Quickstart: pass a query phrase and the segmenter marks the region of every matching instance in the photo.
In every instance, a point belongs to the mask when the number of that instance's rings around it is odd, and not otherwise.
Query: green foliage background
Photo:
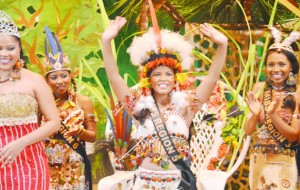
[[[71,69],[78,76],[81,70],[83,74],[79,76],[82,81],[88,83],[84,85],[79,80],[79,92],[90,96],[94,102],[98,118],[98,138],[104,138],[104,128],[106,120],[106,115],[104,111],[104,106],[96,99],[91,91],[87,90],[84,86],[88,84],[94,87],[98,85],[93,77],[91,72],[83,65],[83,69],[79,70],[82,59],[91,67],[92,71],[96,74],[107,93],[109,93],[109,86],[103,66],[100,42],[101,35],[105,26],[99,6],[98,1],[84,0],[0,0],[0,8],[11,16],[17,25],[21,34],[22,46],[25,56],[27,67],[32,70],[43,75],[44,73],[43,61],[44,55],[44,42],[45,36],[43,27],[48,26],[52,32],[57,35],[61,43],[64,52],[68,55],[71,62]],[[136,79],[137,77],[136,68],[129,63],[130,61],[125,48],[131,43],[127,40],[119,47],[119,44],[123,41],[125,34],[120,34],[116,40],[116,47],[120,48],[118,54],[119,66],[121,74],[128,73]],[[114,3],[114,1],[103,1],[105,8],[109,9]],[[128,32],[133,32],[137,27],[128,27]],[[116,12],[109,16],[112,18],[119,13]],[[133,86],[133,82],[128,82]],[[108,99],[104,100],[108,103]]]
[[[121,75],[128,74],[132,76],[133,80],[128,81],[130,86],[135,84],[134,80],[137,81],[137,68],[131,65],[129,57],[125,50],[128,48],[134,35],[139,29],[135,22],[140,13],[141,0],[42,0],[0,0],[0,9],[4,11],[10,15],[16,23],[21,34],[22,44],[28,68],[43,75],[44,73],[43,63],[44,53],[44,27],[47,26],[59,37],[64,52],[69,56],[73,73],[77,76],[76,80],[79,93],[89,96],[93,101],[98,119],[97,128],[97,135],[98,139],[104,139],[105,126],[107,118],[104,109],[105,107],[110,109],[109,99],[110,89],[103,66],[100,41],[102,33],[107,23],[107,15],[111,19],[118,15],[126,16],[128,23],[115,40],[117,57],[120,73]],[[245,3],[250,1],[215,0],[217,1],[203,0],[169,0],[176,10],[189,22],[203,23],[204,22],[228,24],[236,24],[245,23],[244,16],[239,6],[239,2]],[[276,0],[257,0],[252,3],[251,24],[265,25],[269,23],[271,16],[272,8]],[[104,155],[100,153],[95,155],[93,162],[93,176],[96,178],[103,177],[107,174],[104,165],[101,161]],[[289,19],[294,19],[297,17],[281,5],[278,5],[274,21],[276,24],[285,22]],[[164,11],[160,10],[156,12],[161,28],[173,29],[173,21],[170,16]],[[249,70],[245,69],[245,78]],[[294,0],[299,4],[300,0]],[[239,88],[242,88],[243,84],[242,82]],[[236,90],[239,93],[241,89]]]

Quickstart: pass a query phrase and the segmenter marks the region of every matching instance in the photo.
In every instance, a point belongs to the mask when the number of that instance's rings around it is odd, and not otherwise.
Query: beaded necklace
[[[276,87],[272,85],[272,88],[277,91],[279,91],[283,89],[288,85],[286,84],[282,85],[284,86]]]

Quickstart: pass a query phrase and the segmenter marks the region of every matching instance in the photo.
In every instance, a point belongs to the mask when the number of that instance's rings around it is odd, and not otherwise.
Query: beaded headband
[[[298,41],[296,40],[300,39],[300,32],[294,32],[294,31],[290,33],[290,35],[281,42],[282,36],[281,32],[277,29],[274,27],[272,27],[271,30],[272,35],[275,41],[269,48],[269,50],[272,49],[283,49],[290,52],[294,53],[294,52],[291,46],[292,43]]]
[[[46,56],[44,60],[45,68],[46,72],[45,76],[46,75],[51,72],[64,70],[71,71],[70,66],[70,62],[67,55],[64,55],[62,48],[58,39],[56,36],[57,35],[52,34],[48,27],[46,25],[45,30],[46,38],[44,44],[45,48],[45,52]],[[49,48],[50,47],[51,52],[49,52]],[[48,46],[48,42],[49,44],[49,47]]]
[[[174,69],[178,72],[181,72],[182,69],[187,70],[192,66],[194,59],[193,54],[192,56],[193,45],[184,39],[180,34],[166,30],[160,31],[157,21],[153,6],[151,0],[148,0],[149,3],[153,26],[150,30],[139,37],[135,37],[131,45],[127,51],[130,55],[132,63],[137,66],[143,67],[143,77],[147,76],[148,72],[161,65],[168,66]]]
[[[17,37],[20,38],[20,35],[16,26],[14,22],[10,16],[4,12],[5,11],[0,10],[0,35],[12,35]]]

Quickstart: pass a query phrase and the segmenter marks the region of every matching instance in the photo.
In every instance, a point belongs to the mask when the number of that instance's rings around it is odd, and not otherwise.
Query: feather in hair
[[[294,42],[295,42],[300,39],[300,32],[293,32],[289,35],[290,36],[286,38],[283,42],[284,45],[289,46]]]
[[[272,26],[271,31],[272,35],[275,41],[275,43],[280,43],[282,37],[281,33],[277,28],[273,27]]]

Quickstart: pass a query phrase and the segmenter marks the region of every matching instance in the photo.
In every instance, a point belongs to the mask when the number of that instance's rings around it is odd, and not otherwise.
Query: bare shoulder
[[[47,83],[45,79],[42,75],[39,74],[34,72],[27,69],[22,69],[21,72],[21,76],[24,82],[24,85],[26,85],[33,90],[35,94],[40,93],[38,94],[43,93],[43,94],[49,92],[52,94],[50,88]]]
[[[35,84],[41,82],[43,82],[44,84],[45,80],[44,77],[39,74],[34,72],[27,69],[23,69],[21,70],[22,74],[22,78],[23,77],[27,80],[33,81]]]
[[[76,93],[76,97],[79,104],[81,108],[85,108],[91,106],[93,106],[93,104],[90,98],[87,96],[80,94]]]

